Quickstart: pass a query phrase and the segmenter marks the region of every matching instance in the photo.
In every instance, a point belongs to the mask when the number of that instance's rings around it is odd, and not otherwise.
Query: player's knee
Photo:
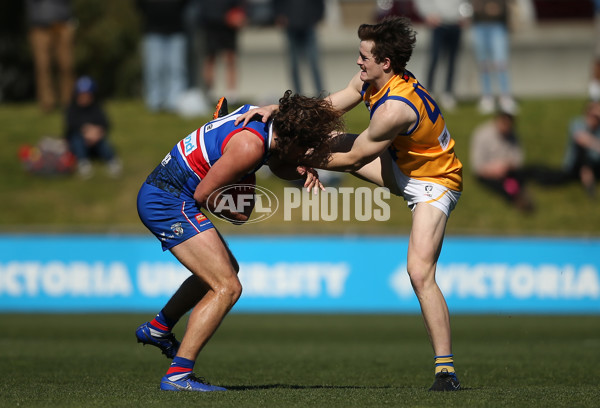
[[[235,304],[240,297],[242,293],[242,287],[240,282],[236,275],[224,281],[216,288],[215,287],[215,292],[226,302],[231,306]]]
[[[240,268],[239,265],[239,264],[235,258],[235,257],[232,256],[231,259],[231,263],[232,267],[236,273],[236,274],[238,273]]]
[[[410,278],[411,284],[414,290],[418,293],[426,289],[429,285],[435,284],[434,273],[428,268],[418,267],[414,267],[408,266],[407,270]]]
[[[424,280],[421,274],[414,274],[409,271],[409,275],[411,284],[415,292],[419,292],[424,286]]]

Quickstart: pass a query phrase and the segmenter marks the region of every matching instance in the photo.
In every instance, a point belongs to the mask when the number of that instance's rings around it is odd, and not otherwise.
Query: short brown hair
[[[401,74],[405,69],[407,64],[411,57],[416,41],[416,33],[412,27],[411,21],[405,17],[390,17],[377,24],[363,24],[358,27],[358,35],[361,41],[373,41],[374,45],[371,51],[377,63],[382,62],[385,58],[389,58],[391,62],[391,67],[395,74]]]

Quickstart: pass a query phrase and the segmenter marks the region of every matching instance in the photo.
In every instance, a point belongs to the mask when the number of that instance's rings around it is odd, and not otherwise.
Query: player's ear
[[[391,60],[388,58],[384,58],[382,62],[382,68],[386,71],[391,69]]]

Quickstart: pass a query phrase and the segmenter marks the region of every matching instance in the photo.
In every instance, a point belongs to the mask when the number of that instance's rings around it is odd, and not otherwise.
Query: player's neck
[[[391,71],[389,72],[391,73],[386,73],[379,77],[371,81],[369,81],[369,84],[373,87],[374,91],[378,92],[380,90],[385,87],[385,86],[389,81],[395,74]]]

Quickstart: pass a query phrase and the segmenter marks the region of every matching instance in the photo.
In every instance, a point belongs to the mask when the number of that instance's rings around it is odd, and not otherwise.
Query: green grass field
[[[453,318],[455,363],[465,390],[457,393],[433,393],[426,391],[432,381],[432,355],[420,317],[409,315],[230,315],[197,360],[196,372],[215,384],[229,388],[228,392],[207,394],[161,392],[157,386],[170,362],[157,349],[135,343],[134,331],[149,315],[16,315],[0,315],[3,331],[0,341],[0,358],[3,374],[0,401],[2,407],[161,407],[169,406],[252,407],[541,407],[597,407],[600,394],[597,378],[600,343],[600,318],[596,316],[457,316]],[[180,338],[184,326],[182,321],[176,332]]]

